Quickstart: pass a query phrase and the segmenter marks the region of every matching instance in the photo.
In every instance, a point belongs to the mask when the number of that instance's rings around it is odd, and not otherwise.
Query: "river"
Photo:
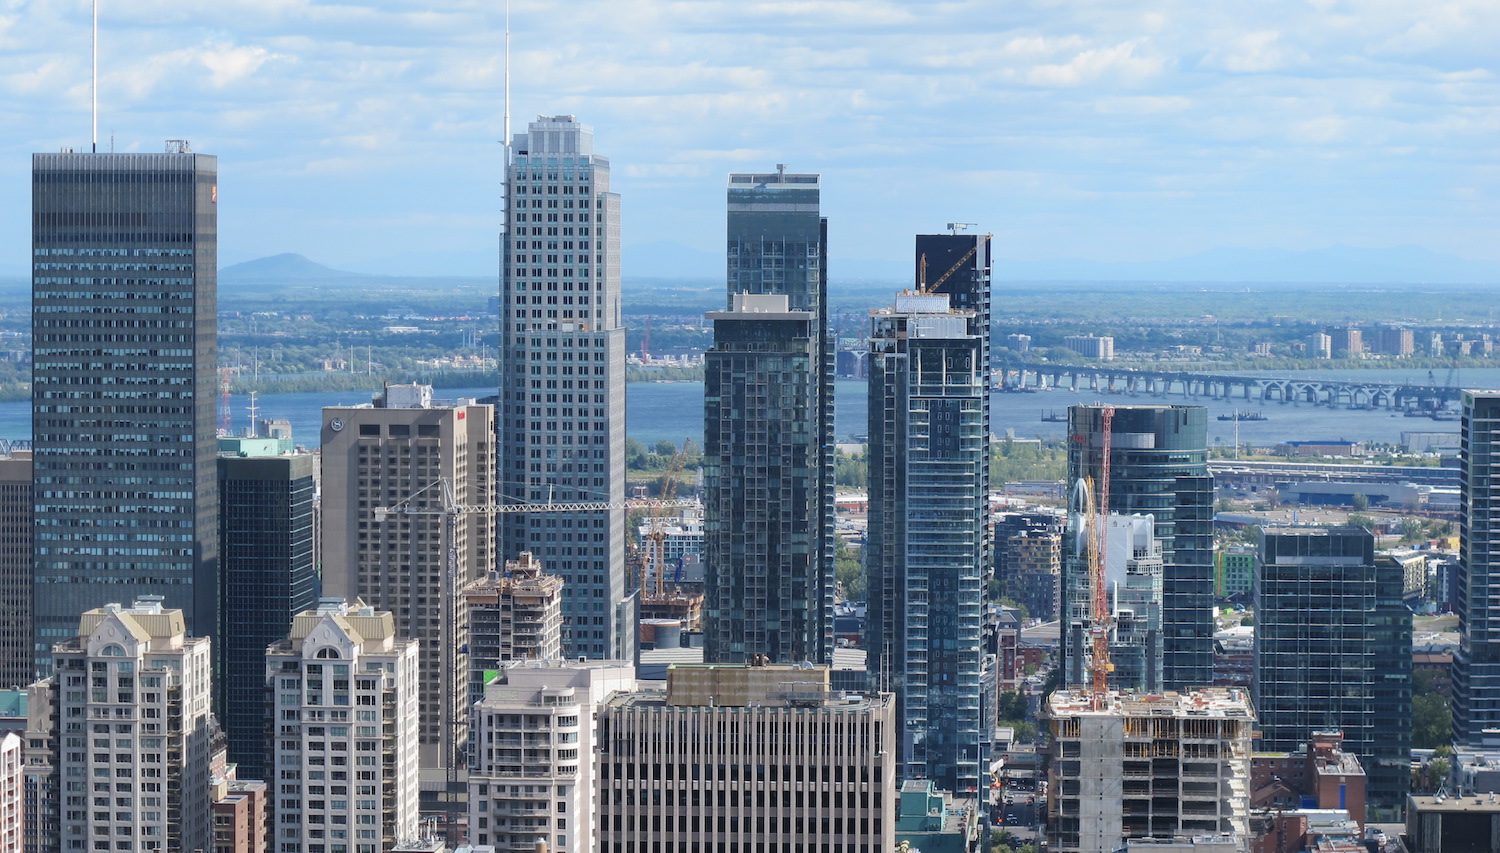
[[[1119,404],[1189,403],[1206,406],[1210,417],[1208,435],[1210,446],[1231,445],[1235,440],[1235,423],[1215,419],[1238,410],[1259,411],[1267,420],[1239,422],[1239,441],[1264,446],[1282,441],[1335,439],[1398,442],[1403,431],[1457,433],[1458,422],[1405,417],[1386,411],[1335,410],[1308,404],[1253,403],[1173,396],[1160,397],[1058,389],[1043,392],[994,394],[991,398],[992,430],[1003,437],[1062,439],[1067,425],[1042,418],[1065,416],[1068,405],[1101,401]],[[647,445],[663,440],[679,443],[687,437],[701,444],[703,407],[701,382],[646,382],[627,385],[627,435]],[[297,443],[314,447],[318,441],[322,407],[368,403],[371,394],[346,391],[258,395],[258,417],[290,420]],[[863,381],[839,380],[835,387],[836,434],[842,441],[866,434],[866,386]],[[1304,377],[1396,383],[1427,384],[1427,370],[1309,370],[1296,373]],[[31,437],[30,404],[21,401],[0,403],[0,437],[18,440]],[[1500,388],[1500,369],[1470,369],[1459,374],[1459,385],[1478,388]],[[490,387],[436,389],[437,398],[480,397],[495,393]],[[237,396],[232,402],[236,430],[248,426],[247,397]]]

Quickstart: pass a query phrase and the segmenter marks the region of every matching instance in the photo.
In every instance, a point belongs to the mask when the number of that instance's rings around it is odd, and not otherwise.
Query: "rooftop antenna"
[[[97,153],[98,133],[98,101],[97,97],[98,79],[98,0],[92,1],[91,52],[91,153]]]
[[[511,126],[510,97],[511,93],[510,78],[511,49],[510,44],[510,2],[507,0],[505,10],[505,25],[504,42],[505,50],[504,79],[504,103],[503,130],[504,136],[502,141],[508,156],[511,137]]]

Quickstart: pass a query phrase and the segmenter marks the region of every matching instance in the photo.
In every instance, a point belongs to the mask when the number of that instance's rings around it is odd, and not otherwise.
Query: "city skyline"
[[[1485,168],[1496,76],[1482,37],[1500,12],[1478,1],[1386,9],[1335,3],[1276,4],[1238,9],[1113,7],[1098,16],[1081,6],[830,2],[795,6],[642,2],[590,17],[600,25],[581,32],[537,2],[514,3],[513,116],[573,112],[609,134],[619,190],[630,202],[626,254],[662,241],[709,253],[717,244],[717,177],[772,161],[827,175],[839,260],[899,261],[899,238],[940,221],[982,221],[997,234],[997,275],[1009,261],[1066,257],[1123,262],[1180,257],[1219,247],[1300,249],[1414,245],[1456,256],[1500,259],[1480,230],[1495,212],[1494,178]],[[211,9],[102,6],[100,150],[153,151],[163,135],[183,136],[237,164],[224,231],[236,235],[226,263],[294,250],[335,266],[418,264],[424,258],[450,272],[485,273],[500,215],[502,9],[475,4],[434,12],[402,12],[371,3],[330,9],[287,2],[245,14],[235,2]],[[85,4],[24,7],[0,18],[0,111],[18,117],[0,140],[0,186],[21,194],[26,152],[88,147],[88,16]],[[20,221],[1,215],[1,274],[20,274]]]

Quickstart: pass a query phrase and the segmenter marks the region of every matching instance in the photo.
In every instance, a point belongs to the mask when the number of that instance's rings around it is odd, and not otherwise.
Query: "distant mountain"
[[[1078,281],[1318,283],[1343,284],[1500,284],[1500,262],[1477,261],[1409,246],[1376,249],[1336,246],[1308,251],[1218,248],[1175,259],[1133,262],[995,259],[994,276],[997,281]],[[346,279],[355,277],[490,278],[498,274],[498,255],[487,252],[411,252],[352,264],[357,270],[334,269],[291,252],[225,267],[219,273],[227,281]],[[629,245],[623,249],[623,273],[628,280],[655,279],[691,281],[696,285],[723,286],[725,263],[723,254],[670,242],[654,242]],[[910,262],[835,257],[828,262],[833,279],[842,283],[909,281],[912,271]]]
[[[237,264],[220,269],[218,277],[222,280],[308,280],[359,277],[363,274],[333,268],[314,262],[302,255],[293,253],[284,253]]]
[[[1146,281],[1169,282],[1290,282],[1354,284],[1500,284],[1500,263],[1470,260],[1413,246],[1371,249],[1335,245],[1325,249],[1303,251],[1218,248],[1171,260],[1117,263],[1075,260],[1018,261],[1001,258],[994,263],[994,277],[998,280],[1021,281]]]

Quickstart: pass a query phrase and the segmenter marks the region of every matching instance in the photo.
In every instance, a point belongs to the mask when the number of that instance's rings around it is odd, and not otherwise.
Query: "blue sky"
[[[995,232],[1001,258],[1147,262],[1222,247],[1291,249],[1409,245],[1480,260],[1500,261],[1500,164],[1499,4],[1493,0],[1159,0],[969,0],[965,2],[854,0],[514,0],[513,113],[517,128],[539,113],[572,113],[595,128],[597,149],[611,158],[624,205],[625,245],[671,242],[709,253],[722,246],[724,174],[775,165],[823,173],[834,258],[906,262],[912,234],[967,220]],[[165,138],[185,138],[221,159],[221,256],[226,264],[290,250],[334,266],[370,268],[391,255],[432,255],[438,271],[488,272],[499,221],[503,1],[313,3],[308,0],[102,0],[100,136],[119,150],[158,150]],[[0,199],[0,274],[26,269],[29,153],[88,145],[88,3],[80,0],[0,0]]]

